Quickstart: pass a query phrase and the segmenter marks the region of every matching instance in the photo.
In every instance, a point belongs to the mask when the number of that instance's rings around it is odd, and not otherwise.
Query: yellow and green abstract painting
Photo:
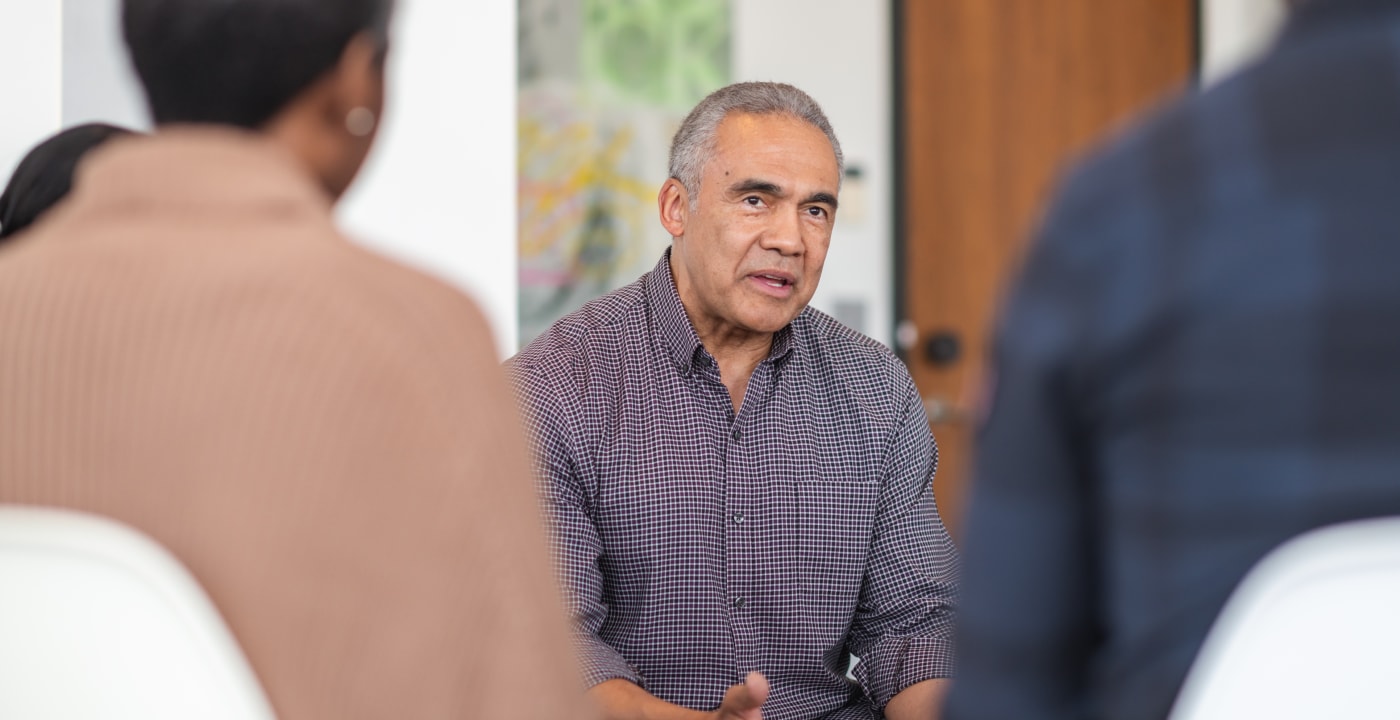
[[[670,240],[657,221],[656,194],[667,176],[668,143],[686,112],[708,93],[730,82],[730,12],[728,0],[519,0],[519,286],[521,343],[529,342],[558,319],[596,297],[631,282],[653,266]]]

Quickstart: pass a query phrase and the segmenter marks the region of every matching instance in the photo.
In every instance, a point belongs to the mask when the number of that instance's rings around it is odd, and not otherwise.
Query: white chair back
[[[212,603],[182,565],[155,542],[135,530],[107,519],[63,510],[0,506],[0,718],[7,720],[73,720],[93,718],[116,720],[273,720],[273,711],[243,654]]]
[[[1400,718],[1400,517],[1347,523],[1312,531],[1288,542],[1269,554],[1247,575],[1223,609],[1190,672],[1172,714],[1172,720],[1238,720],[1248,718],[1279,720],[1333,718],[1356,720]]]

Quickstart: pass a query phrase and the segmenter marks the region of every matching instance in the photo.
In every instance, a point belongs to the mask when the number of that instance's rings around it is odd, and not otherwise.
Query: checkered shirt
[[[695,709],[716,709],[727,688],[752,671],[762,671],[772,683],[764,718],[875,718],[892,696],[917,681],[952,676],[951,637],[957,568],[955,551],[938,516],[930,486],[938,457],[919,396],[903,364],[885,348],[809,307],[776,336],[770,356],[755,370],[737,416],[714,359],[701,344],[677,295],[667,253],[652,272],[563,319],[508,363],[529,423],[559,567],[587,684],[625,678],[666,701]],[[853,684],[847,679],[848,653],[860,657]]]

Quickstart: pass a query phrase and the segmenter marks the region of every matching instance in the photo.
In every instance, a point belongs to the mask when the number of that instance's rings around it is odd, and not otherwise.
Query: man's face
[[[771,333],[783,328],[807,306],[819,282],[834,223],[840,176],[831,143],[822,131],[791,116],[732,113],[718,127],[714,154],[703,171],[694,209],[689,207],[685,189],[673,180],[663,187],[660,199],[663,224],[673,236],[672,267],[680,297],[702,337],[712,332]]]

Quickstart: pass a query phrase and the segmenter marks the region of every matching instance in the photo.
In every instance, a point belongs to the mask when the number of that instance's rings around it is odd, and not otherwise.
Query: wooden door
[[[992,323],[1006,278],[1017,262],[1057,177],[1078,154],[1141,112],[1185,89],[1194,70],[1196,51],[1196,0],[901,0],[895,14],[899,66],[898,157],[902,182],[898,213],[900,232],[899,346],[924,397],[941,455],[934,486],[945,521],[956,538],[965,501],[971,448]]]

